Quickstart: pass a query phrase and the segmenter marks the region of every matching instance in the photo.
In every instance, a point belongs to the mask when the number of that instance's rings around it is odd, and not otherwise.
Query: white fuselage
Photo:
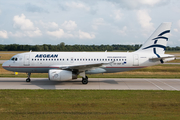
[[[7,70],[19,72],[36,73],[47,73],[51,69],[57,69],[64,66],[79,65],[83,64],[102,63],[109,63],[109,64],[101,66],[100,68],[92,68],[91,70],[84,68],[87,74],[103,73],[107,73],[118,72],[127,71],[145,67],[155,65],[160,63],[160,61],[153,62],[148,59],[157,56],[153,54],[147,54],[132,52],[133,53],[125,52],[30,52],[26,53],[22,53],[14,56],[12,57],[16,59],[6,61],[3,65],[3,68],[7,69]]]

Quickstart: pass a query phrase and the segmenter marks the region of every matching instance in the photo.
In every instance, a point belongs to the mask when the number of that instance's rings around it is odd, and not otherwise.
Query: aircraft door
[[[139,56],[136,54],[134,54],[133,57],[133,66],[139,66]]]
[[[30,65],[30,61],[29,54],[25,54],[24,57],[24,66],[29,66]]]

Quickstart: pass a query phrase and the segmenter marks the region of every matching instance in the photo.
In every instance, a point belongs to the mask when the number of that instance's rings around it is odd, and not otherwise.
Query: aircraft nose
[[[7,61],[3,63],[2,66],[5,70],[6,69],[7,65],[8,67]]]

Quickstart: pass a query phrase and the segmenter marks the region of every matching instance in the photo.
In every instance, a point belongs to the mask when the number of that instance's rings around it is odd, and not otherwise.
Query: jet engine
[[[63,70],[55,69],[51,69],[51,71],[50,69],[48,74],[49,76],[49,80],[54,81],[59,81],[68,80],[77,79],[77,75],[72,73],[72,71]]]

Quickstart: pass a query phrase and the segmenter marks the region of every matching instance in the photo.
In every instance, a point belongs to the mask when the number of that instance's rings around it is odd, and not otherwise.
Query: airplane
[[[171,24],[170,22],[165,22],[160,25],[155,31],[147,40],[137,51],[131,52],[106,52],[108,51],[102,52],[32,52],[32,51],[15,55],[9,60],[3,63],[2,67],[7,70],[15,72],[23,72],[27,73],[27,77],[26,82],[30,82],[31,81],[30,77],[31,73],[48,73],[49,80],[54,81],[64,81],[68,80],[77,79],[78,75],[82,77],[82,84],[88,84],[88,77],[85,75],[87,74],[110,73],[128,71],[155,65],[169,61],[174,60],[175,56],[174,55],[164,54],[170,32]]]

